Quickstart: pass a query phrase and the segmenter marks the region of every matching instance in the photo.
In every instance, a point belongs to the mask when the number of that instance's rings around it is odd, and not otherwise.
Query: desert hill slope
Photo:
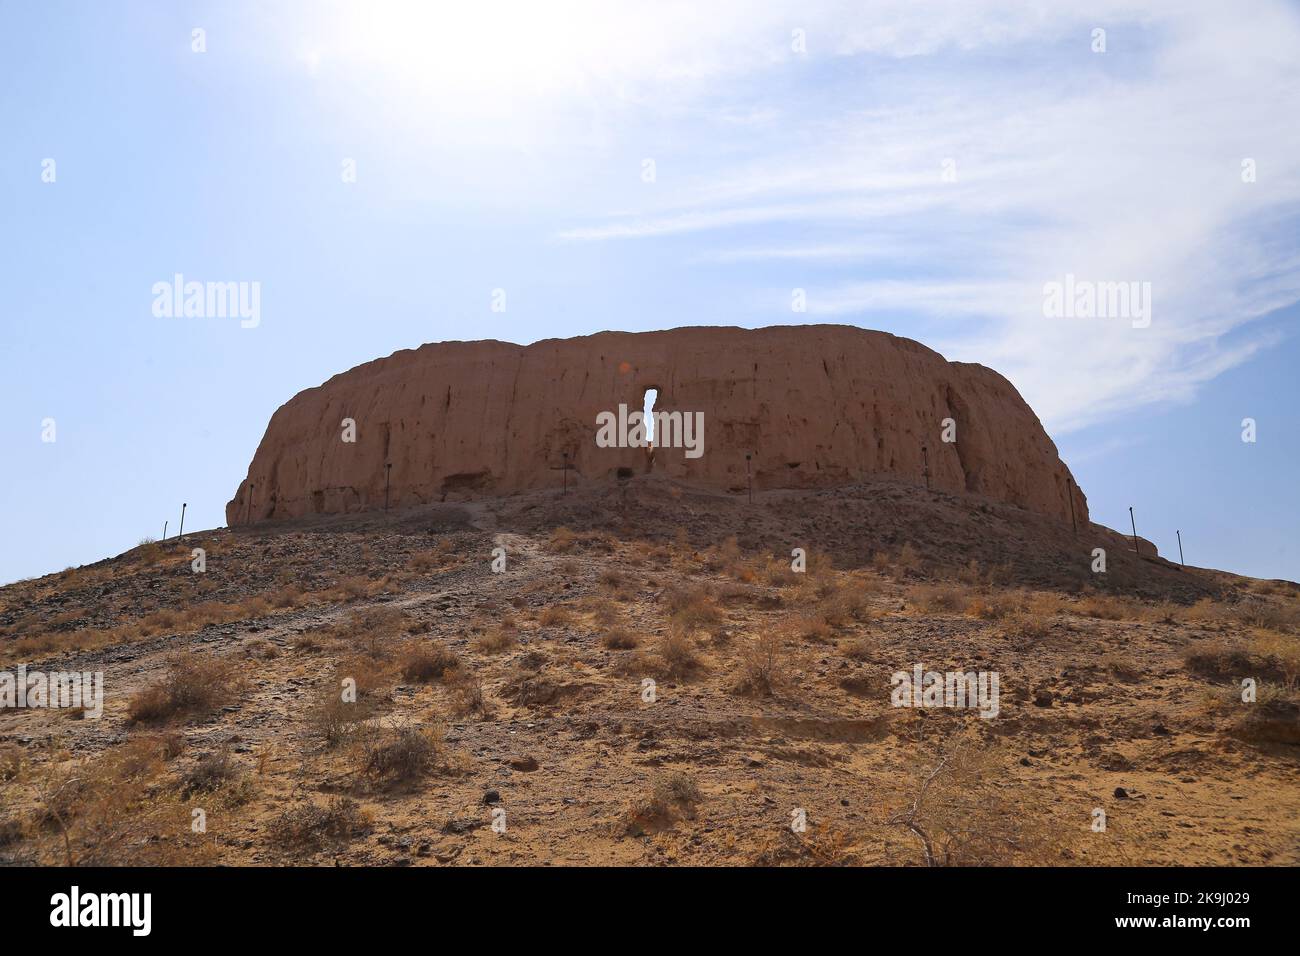
[[[1294,864],[1300,861],[1300,712],[1296,700],[1300,595],[1295,584],[1257,581],[1134,555],[1126,537],[1094,525],[1082,530],[1004,502],[884,480],[828,489],[734,495],[650,475],[606,484],[354,515],[317,516],[204,532],[0,590],[0,667],[104,672],[106,698],[102,720],[54,709],[0,710],[0,860],[8,863],[453,864],[853,863]],[[890,676],[920,665],[926,670],[998,674],[998,711],[893,706]],[[1107,549],[1107,573],[1091,572],[1092,548]],[[1257,702],[1241,701],[1241,678],[1257,680]],[[192,572],[192,548],[206,549],[206,571]],[[807,571],[791,570],[793,549],[805,549]],[[341,700],[345,680],[355,681],[357,701]],[[205,812],[206,832],[193,832],[194,810]]]

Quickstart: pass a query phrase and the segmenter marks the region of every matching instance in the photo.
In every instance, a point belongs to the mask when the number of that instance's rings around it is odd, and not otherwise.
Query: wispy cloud
[[[1056,4],[881,4],[787,8],[783,28],[805,28],[809,54],[775,58],[767,51],[744,70],[731,55],[699,90],[695,125],[726,116],[761,116],[766,120],[729,134],[730,151],[720,156],[703,144],[677,159],[674,182],[646,192],[642,207],[607,216],[589,214],[557,234],[565,242],[656,241],[664,257],[680,242],[684,259],[720,267],[772,262],[788,270],[806,264],[809,315],[872,320],[905,312],[941,321],[938,347],[951,357],[990,364],[1011,377],[1049,426],[1058,431],[1079,428],[1145,403],[1188,399],[1197,387],[1278,341],[1276,333],[1249,323],[1300,299],[1296,225],[1300,220],[1300,124],[1279,121],[1300,112],[1300,13],[1286,2],[1262,3],[1245,12],[1223,4],[1105,4],[1081,14]],[[1152,324],[1141,329],[1121,320],[1062,320],[1043,317],[1043,286],[1068,274],[1087,280],[1151,282]],[[1106,53],[1091,50],[1096,28],[1106,30]],[[1255,182],[1243,181],[1246,161],[1254,162]]]

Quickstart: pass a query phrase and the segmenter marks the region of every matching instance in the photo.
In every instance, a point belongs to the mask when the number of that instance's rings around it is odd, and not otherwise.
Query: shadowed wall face
[[[367,363],[297,395],[274,413],[245,479],[227,508],[227,524],[317,513],[340,513],[383,507],[386,465],[392,463],[390,496],[393,507],[561,486],[567,456],[569,482],[604,481],[650,472],[734,493],[746,490],[746,454],[750,455],[756,489],[829,487],[881,475],[925,482],[937,490],[983,495],[1070,522],[1069,473],[1032,410],[1005,378],[980,365],[953,363],[914,341],[846,326],[796,326],[749,330],[707,327],[644,333],[606,333],[523,346],[493,341],[436,343]],[[636,447],[633,426],[651,388],[658,425],[654,448]],[[1087,523],[1087,499],[1073,487],[1075,519]]]

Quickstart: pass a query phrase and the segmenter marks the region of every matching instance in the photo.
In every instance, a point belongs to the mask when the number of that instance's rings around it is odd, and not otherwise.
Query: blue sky
[[[1133,504],[1140,532],[1171,556],[1181,528],[1189,562],[1264,576],[1300,579],[1300,510],[1297,506],[1300,278],[1300,14],[1293,3],[1258,2],[1247,17],[1232,5],[1099,2],[1078,14],[1057,3],[439,4],[0,2],[0,179],[4,486],[0,581],[35,575],[113,555],[162,530],[188,501],[187,528],[217,527],[273,410],[298,391],[368,359],[433,340],[486,338],[523,342],[614,329],[839,322],[895,332],[1006,374],[1040,415],[1102,522],[1124,530]],[[151,286],[177,273],[196,280],[260,282],[262,315],[255,329],[228,318],[155,318]],[[1045,318],[1042,286],[1069,274],[1090,280],[1151,282],[1152,320]],[[1240,441],[1244,417],[1257,420],[1258,441]],[[792,289],[806,290],[807,311],[792,312]],[[506,290],[506,312],[491,311],[493,289]],[[46,418],[56,421],[56,442],[41,441]],[[344,161],[355,160],[356,182],[343,182]]]

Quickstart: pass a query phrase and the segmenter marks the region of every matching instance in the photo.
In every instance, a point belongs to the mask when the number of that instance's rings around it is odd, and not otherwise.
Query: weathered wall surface
[[[1004,377],[978,364],[952,363],[915,341],[847,326],[819,325],[755,329],[703,327],[644,333],[608,332],[523,346],[494,341],[433,343],[364,364],[295,396],[274,413],[244,480],[227,508],[227,524],[322,512],[335,513],[383,507],[386,464],[390,464],[392,506],[561,486],[566,452],[570,482],[610,481],[651,470],[688,482],[730,491],[744,491],[748,452],[756,489],[821,487],[882,475],[924,482],[923,445],[928,451],[931,486],[945,491],[978,493],[1070,522],[1069,473],[1033,411]],[[639,411],[648,388],[657,389],[659,411],[704,412],[703,455],[690,459],[683,449],[600,448],[596,442],[597,416],[622,404]],[[1074,510],[1081,527],[1087,522],[1087,500],[1075,486]],[[941,441],[944,418],[956,421],[956,442]],[[343,419],[356,421],[356,442],[343,442]]]

